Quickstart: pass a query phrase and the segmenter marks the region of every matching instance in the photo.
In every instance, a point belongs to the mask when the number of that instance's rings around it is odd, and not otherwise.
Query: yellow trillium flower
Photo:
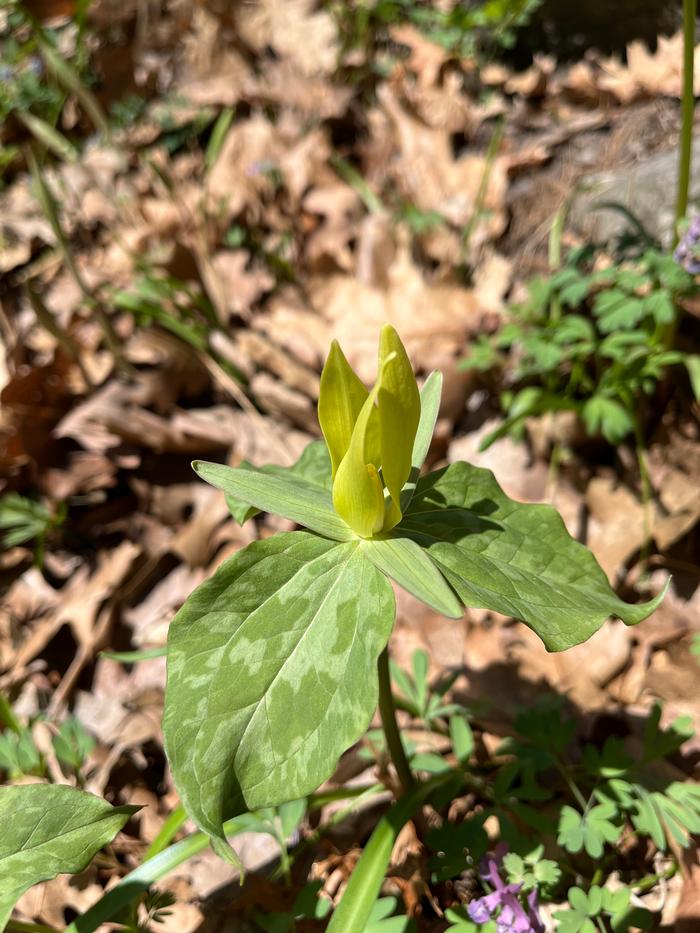
[[[380,334],[378,373],[374,387],[369,392],[350,366],[338,343],[334,341],[322,372],[318,410],[319,422],[330,454],[333,480],[333,503],[336,511],[359,537],[368,538],[390,530],[401,520],[400,493],[411,472],[413,447],[420,416],[420,396],[410,361],[395,328],[385,324]]]

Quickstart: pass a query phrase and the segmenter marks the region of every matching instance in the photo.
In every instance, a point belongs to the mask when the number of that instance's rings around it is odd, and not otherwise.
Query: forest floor
[[[67,716],[77,719],[94,741],[81,767],[86,788],[114,802],[143,804],[106,856],[75,880],[62,875],[24,895],[17,916],[60,929],[138,861],[178,801],[165,761],[161,731],[165,658],[126,663],[100,654],[162,647],[171,618],[192,590],[239,547],[293,525],[264,515],[240,527],[230,518],[223,495],[195,478],[190,460],[291,464],[319,431],[316,416],[320,370],[331,340],[336,337],[364,381],[374,381],[378,327],[387,320],[399,329],[420,379],[436,368],[445,375],[444,399],[429,462],[435,466],[461,458],[491,468],[510,497],[556,505],[572,534],[590,546],[616,589],[631,600],[645,598],[673,574],[669,596],[653,617],[633,628],[611,620],[588,642],[562,654],[548,654],[527,627],[483,610],[469,610],[461,622],[448,621],[401,593],[391,650],[398,665],[408,668],[416,648],[428,651],[431,677],[458,670],[453,695],[478,709],[473,725],[487,750],[509,733],[514,715],[544,695],[563,695],[583,734],[621,734],[662,701],[664,722],[687,715],[696,732],[672,767],[691,778],[700,752],[700,673],[694,649],[700,626],[700,407],[682,402],[679,386],[668,383],[651,405],[645,437],[653,501],[644,504],[634,443],[571,442],[554,468],[551,450],[560,448],[560,419],[547,415],[530,420],[522,438],[506,435],[482,452],[479,442],[504,419],[497,399],[508,373],[482,375],[459,367],[476,337],[495,332],[509,302],[523,297],[528,279],[551,272],[551,231],[564,218],[559,244],[564,253],[599,233],[600,213],[581,205],[585,179],[605,171],[624,191],[629,171],[675,146],[679,127],[681,37],[662,38],[655,52],[633,43],[624,59],[591,51],[572,64],[539,53],[526,71],[449,52],[407,23],[391,24],[382,43],[350,46],[338,20],[311,2],[266,2],[227,9],[227,3],[92,4],[89,41],[96,99],[112,115],[110,135],[94,134],[80,99],[68,99],[58,128],[79,148],[76,160],[49,159],[43,171],[57,215],[38,199],[21,152],[31,137],[20,119],[6,125],[4,143],[20,147],[0,189],[0,323],[5,351],[0,360],[0,491],[29,499],[29,538],[0,551],[0,688],[31,732],[52,780],[72,780],[51,744],[50,735]],[[272,837],[250,833],[237,846],[250,876],[244,888],[230,887],[236,871],[207,852],[186,863],[159,886],[177,898],[158,928],[163,933],[242,929],[255,906],[283,910],[290,894],[256,870],[277,854]],[[373,814],[365,812],[345,833],[321,845],[311,871],[331,900],[342,888]],[[691,850],[683,871],[651,894],[667,931],[679,917],[700,917],[700,871]],[[414,838],[404,837],[393,859],[394,891],[420,917],[421,879]],[[339,780],[359,780],[376,768],[354,748],[341,760]],[[415,728],[411,738],[429,749],[435,737]]]

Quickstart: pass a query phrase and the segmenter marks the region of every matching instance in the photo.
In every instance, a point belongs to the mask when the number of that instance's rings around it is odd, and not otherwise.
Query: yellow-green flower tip
[[[408,356],[395,329],[385,324],[380,334],[378,376],[373,389],[369,393],[350,366],[338,344],[334,341],[322,373],[318,410],[319,420],[330,454],[333,478],[333,503],[337,512],[359,537],[368,538],[389,530],[401,520],[400,493],[411,472],[413,446],[420,415],[420,395]]]

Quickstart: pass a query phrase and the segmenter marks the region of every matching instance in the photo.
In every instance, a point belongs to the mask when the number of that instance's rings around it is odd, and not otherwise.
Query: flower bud
[[[409,359],[397,333],[391,325],[384,325],[380,337],[378,376],[373,389],[369,393],[350,366],[337,343],[333,343],[322,374],[318,411],[320,424],[330,453],[333,479],[333,501],[336,511],[360,537],[368,538],[391,529],[401,520],[400,493],[411,472],[413,446],[420,416],[420,396]]]

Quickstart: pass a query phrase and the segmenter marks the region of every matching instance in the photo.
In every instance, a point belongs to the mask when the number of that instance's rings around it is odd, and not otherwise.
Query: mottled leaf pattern
[[[506,497],[490,471],[457,462],[420,480],[409,510],[396,532],[410,536],[426,549],[466,606],[491,609],[524,621],[538,634],[549,650],[562,650],[588,639],[609,616],[617,616],[628,624],[637,624],[652,613],[664,595],[641,605],[630,605],[618,598],[591,552],[570,537],[558,513],[550,506],[518,503]]]
[[[206,831],[221,838],[223,821],[243,810],[269,806],[307,795],[331,774],[341,753],[359,738],[368,725],[377,703],[377,658],[388,639],[394,618],[393,592],[386,578],[366,559],[357,542],[336,543],[299,531],[253,543],[237,553],[191,595],[170,626],[168,649],[168,677],[164,723],[166,749],[178,790],[190,816]]]
[[[14,906],[24,892],[33,885],[62,873],[77,873],[83,870],[98,850],[113,839],[138,807],[115,807],[93,795],[69,786],[33,784],[0,788],[0,929],[4,929]]]

